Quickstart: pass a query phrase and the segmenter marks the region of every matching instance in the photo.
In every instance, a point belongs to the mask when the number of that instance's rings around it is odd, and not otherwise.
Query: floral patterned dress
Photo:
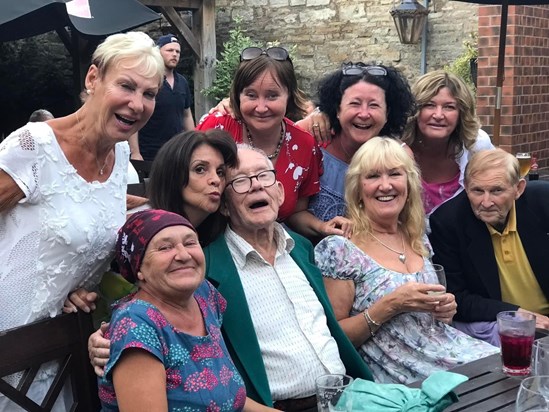
[[[243,381],[229,355],[220,331],[223,313],[226,307],[226,301],[208,281],[203,281],[194,294],[200,308],[208,334],[204,336],[192,336],[176,330],[154,305],[129,295],[115,304],[108,336],[111,340],[110,357],[105,370],[105,375],[99,382],[99,394],[104,411],[119,411],[112,379],[112,373],[124,350],[128,348],[139,348],[148,352],[164,364],[166,375],[168,407],[170,412],[201,412],[242,411],[246,398],[246,392]]]
[[[470,337],[446,324],[438,321],[434,321],[434,331],[431,331],[432,318],[429,313],[407,312],[396,316],[381,326],[374,337],[369,338],[358,349],[374,376],[377,383],[400,383],[407,384],[427,377],[435,371],[446,370],[499,352],[499,349],[487,343]],[[353,281],[355,288],[355,298],[350,315],[354,316],[362,312],[378,300],[406,283],[411,281],[435,283],[432,278],[434,274],[429,259],[424,258],[424,271],[413,273],[399,273],[383,267],[366,254],[349,240],[339,236],[328,236],[315,247],[316,262],[325,277]]]

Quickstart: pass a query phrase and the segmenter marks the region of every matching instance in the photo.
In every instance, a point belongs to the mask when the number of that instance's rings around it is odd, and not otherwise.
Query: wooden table
[[[459,401],[446,409],[445,412],[449,411],[488,412],[496,411],[507,412],[515,412],[515,402],[522,378],[518,377],[510,377],[502,373],[501,368],[502,367],[500,354],[496,354],[452,369],[451,372],[459,373],[468,377],[470,379],[454,389],[454,391],[459,397]],[[420,387],[422,382],[415,382],[409,385],[411,387]]]
[[[516,398],[522,378],[518,377],[509,377],[501,372],[501,359],[500,354],[496,354],[453,369],[450,371],[468,376],[469,380],[460,385],[454,390],[459,397],[459,402],[446,409],[445,411],[469,411],[482,412],[499,411],[514,412]]]

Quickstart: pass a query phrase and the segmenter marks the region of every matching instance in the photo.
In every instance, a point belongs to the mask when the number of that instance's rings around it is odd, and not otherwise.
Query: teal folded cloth
[[[458,401],[458,397],[452,390],[460,384],[468,380],[466,376],[450,372],[442,371],[434,373],[423,382],[420,389],[412,388],[399,384],[381,384],[357,378],[345,391],[339,400],[338,405],[352,405],[352,411],[377,412],[439,412]],[[349,397],[352,398],[349,403]]]

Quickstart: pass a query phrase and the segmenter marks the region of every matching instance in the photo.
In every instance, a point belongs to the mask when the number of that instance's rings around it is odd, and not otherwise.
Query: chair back
[[[130,161],[136,170],[139,177],[139,181],[142,182],[147,178],[148,178],[151,170],[152,162],[153,161],[146,161],[130,159]]]
[[[87,343],[89,335],[94,331],[91,316],[79,310],[78,313],[64,314],[55,318],[50,318],[32,323],[24,326],[0,332],[0,393],[12,400],[26,411],[35,412],[50,412],[64,385],[69,378],[72,386],[73,403],[71,411],[80,412],[96,412],[100,410],[100,405],[97,389],[97,379],[88,358]],[[54,379],[44,399],[40,405],[27,397],[27,393],[41,365],[52,360],[58,361],[60,366]],[[17,387],[13,387],[1,378],[20,371],[24,371],[23,376]]]

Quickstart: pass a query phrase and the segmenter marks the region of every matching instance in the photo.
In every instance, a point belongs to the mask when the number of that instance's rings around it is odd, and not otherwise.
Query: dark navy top
[[[174,85],[173,90],[165,78],[159,92],[156,97],[156,102],[155,109],[152,116],[146,124],[139,132],[139,148],[144,160],[152,161],[160,148],[164,144],[172,137],[183,130],[183,116],[185,109],[189,108],[192,102],[190,90],[187,80],[181,74],[174,72]]]

